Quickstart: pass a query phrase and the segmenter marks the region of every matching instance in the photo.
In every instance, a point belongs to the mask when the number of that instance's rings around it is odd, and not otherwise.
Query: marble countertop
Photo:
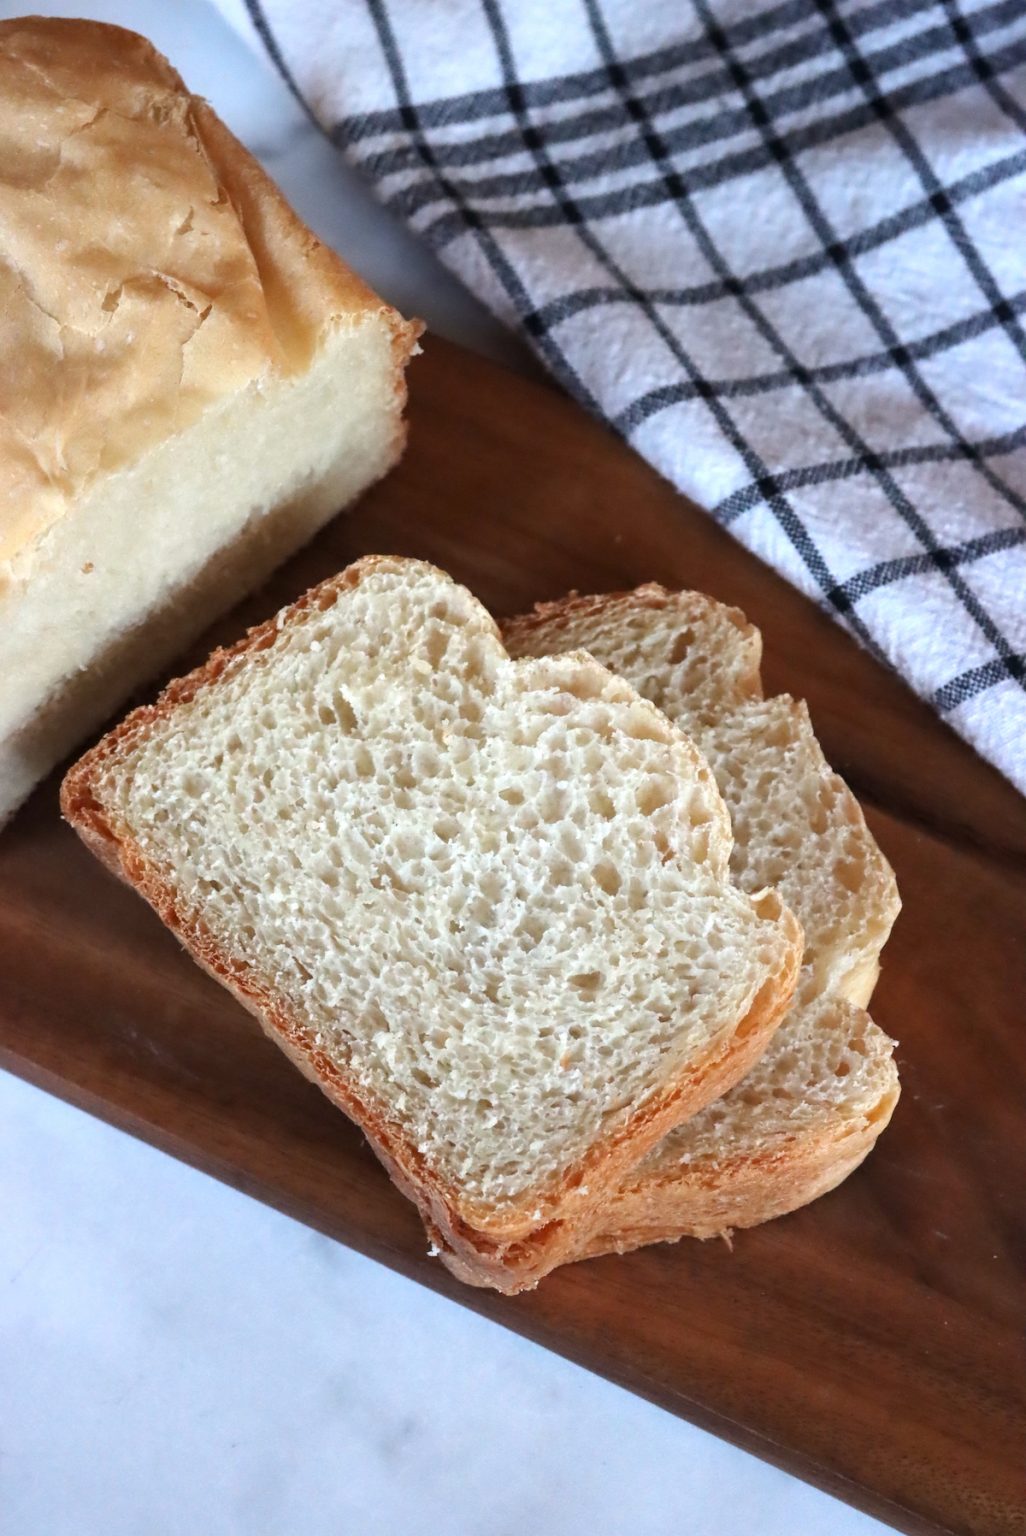
[[[767,1465],[4,1074],[0,1074],[0,1528],[6,1536],[313,1536],[342,1532],[507,1536],[515,1532],[714,1536],[802,1531],[804,1536],[865,1536],[885,1528]],[[265,163],[303,215],[392,301],[427,318],[430,327],[517,368],[535,368],[524,349],[373,201],[303,115],[269,67],[251,55],[203,0],[109,0],[105,3],[39,4],[27,8],[0,2],[0,18],[28,9],[118,22],[148,33]]]

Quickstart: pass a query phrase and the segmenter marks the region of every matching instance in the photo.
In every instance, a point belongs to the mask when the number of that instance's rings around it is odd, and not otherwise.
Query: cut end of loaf
[[[260,584],[276,567],[393,466],[403,450],[406,345],[388,321],[373,313],[328,333],[306,374],[254,384],[142,457],[138,463],[99,481],[68,516],[24,557],[0,591],[1,648],[7,681],[0,704],[0,821],[13,810],[60,758],[116,708],[119,701],[170,662],[217,614]]]

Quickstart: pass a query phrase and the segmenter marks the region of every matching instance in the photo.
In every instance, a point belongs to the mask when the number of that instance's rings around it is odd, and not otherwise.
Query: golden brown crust
[[[419,334],[379,299],[301,223],[260,167],[148,41],[124,29],[91,22],[31,17],[0,23],[0,110],[5,128],[0,161],[0,310],[5,320],[0,363],[0,564],[30,555],[37,543],[99,477],[137,461],[148,449],[179,433],[216,402],[266,378],[304,368],[328,327],[382,316],[393,332],[398,370]]]
[[[786,1011],[796,984],[801,956],[801,929],[786,907],[779,916],[789,942],[785,967],[761,987],[745,1018],[726,1040],[720,1038],[674,1083],[652,1098],[628,1126],[595,1147],[549,1191],[494,1213],[468,1205],[430,1169],[383,1106],[361,1100],[279,995],[240,958],[227,952],[193,915],[179,909],[170,882],[123,827],[115,826],[97,790],[106,768],[158,721],[245,663],[246,658],[274,645],[284,626],[311,609],[330,607],[340,592],[391,561],[391,557],[369,556],[304,595],[286,611],[254,628],[231,648],[218,650],[196,671],[171,683],[155,703],[135,710],[70,769],[61,788],[62,813],[106,866],[135,888],[182,941],[194,958],[254,1013],[266,1031],[322,1090],[360,1126],[399,1186],[416,1202],[450,1269],[469,1281],[513,1292],[532,1285],[572,1253],[592,1227],[604,1195],[669,1130],[736,1083],[761,1054]]]
[[[518,653],[528,637],[545,630],[557,638],[579,621],[595,618],[613,626],[619,607],[635,611],[640,607],[661,611],[671,608],[676,609],[684,623],[692,612],[696,618],[707,618],[711,613],[723,624],[729,624],[737,631],[741,641],[740,669],[724,682],[732,691],[724,697],[723,709],[732,708],[747,700],[757,700],[763,697],[760,666],[762,650],[762,634],[740,609],[723,604],[703,593],[688,590],[676,591],[650,581],[633,589],[601,594],[582,595],[574,591],[559,599],[536,604],[530,612],[504,619],[500,628],[511,652]]]
[[[687,1076],[651,1103],[640,1125],[633,1121],[629,1132],[596,1148],[563,1183],[585,1183],[592,1196],[571,1218],[555,1219],[526,1239],[503,1242],[485,1241],[461,1224],[454,1227],[450,1220],[425,1218],[443,1262],[456,1277],[469,1284],[492,1287],[510,1295],[532,1288],[557,1265],[583,1256],[596,1226],[605,1224],[607,1201],[619,1182],[666,1134],[733,1087],[760,1058],[788,1009],[800,965],[800,929],[788,912],[795,946],[790,966],[763,986],[747,1015],[727,1045],[692,1064]]]
[[[703,1239],[729,1235],[733,1230],[752,1227],[793,1211],[833,1190],[862,1163],[889,1122],[901,1092],[895,1075],[890,1087],[873,1109],[851,1122],[839,1116],[835,1125],[813,1137],[800,1134],[756,1155],[676,1167],[673,1172],[620,1188],[605,1207],[603,1228],[583,1241],[573,1258],[582,1259],[609,1253],[625,1253],[650,1243],[673,1242],[687,1236]]]
[[[192,121],[220,184],[236,212],[257,269],[280,347],[295,367],[307,363],[311,346],[329,324],[376,310],[390,326],[404,364],[424,327],[420,321],[407,321],[393,309],[299,218],[271,177],[222,122],[205,100],[190,96]]]

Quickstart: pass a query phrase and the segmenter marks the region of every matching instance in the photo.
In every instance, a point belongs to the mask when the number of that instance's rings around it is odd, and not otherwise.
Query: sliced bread
[[[360,1124],[401,1187],[415,1200],[450,1266],[469,1280],[517,1291],[575,1250],[602,1200],[668,1129],[729,1089],[764,1051],[793,994],[801,958],[801,928],[776,891],[750,898],[729,879],[730,821],[705,759],[663,713],[585,654],[511,662],[484,607],[444,574],[417,561],[371,557],[322,585],[127,719],[71,770],[61,792],[64,812],[90,846],[149,901],[197,959],[240,998],[301,1067]]]
[[[762,639],[740,612],[694,592],[675,593],[651,583],[629,593],[565,599],[506,622],[502,636],[511,655],[536,657],[583,649],[626,680],[679,724],[706,756],[731,815],[734,837],[730,870],[749,894],[774,886],[802,922],[806,952],[798,994],[806,1000],[831,992],[866,1007],[878,974],[879,956],[901,905],[893,872],[876,844],[854,795],[827,763],[813,731],[805,704],[783,695],[763,700],[759,669]]]
[[[774,1036],[766,1053],[737,1086],[703,1111],[669,1133],[625,1179],[604,1205],[601,1228],[580,1248],[580,1258],[690,1236],[706,1238],[753,1226],[796,1209],[834,1188],[861,1163],[890,1119],[899,1094],[892,1042],[864,1011],[841,998],[825,997],[795,1007]]]
[[[732,816],[735,839],[730,865],[737,881],[750,893],[774,885],[803,922],[806,957],[794,1006],[757,1066],[731,1093],[676,1129],[629,1175],[603,1209],[600,1229],[582,1245],[579,1256],[755,1224],[806,1203],[837,1184],[861,1161],[890,1118],[899,1093],[892,1042],[856,1004],[867,1003],[879,968],[879,955],[900,906],[894,877],[847,786],[828,766],[813,733],[806,706],[785,696],[761,699],[760,638],[740,613],[699,594],[670,592],[651,584],[631,593],[568,599],[507,622],[503,635],[510,654],[538,656],[580,647],[622,675],[692,734],[709,761]]]

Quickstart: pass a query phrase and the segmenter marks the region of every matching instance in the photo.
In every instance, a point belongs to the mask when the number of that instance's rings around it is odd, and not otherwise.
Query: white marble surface
[[[343,1532],[505,1536],[514,1532],[713,1536],[801,1531],[804,1536],[865,1536],[884,1528],[824,1495],[25,1085],[0,1073],[0,1533],[9,1536],[314,1536]],[[252,58],[201,0],[124,0],[56,5],[36,3],[35,10],[121,22],[149,34],[270,167],[304,215],[392,300],[425,316],[433,327],[516,366],[532,366],[516,343],[371,201],[309,124],[270,70]],[[20,9],[0,2],[0,18]]]

